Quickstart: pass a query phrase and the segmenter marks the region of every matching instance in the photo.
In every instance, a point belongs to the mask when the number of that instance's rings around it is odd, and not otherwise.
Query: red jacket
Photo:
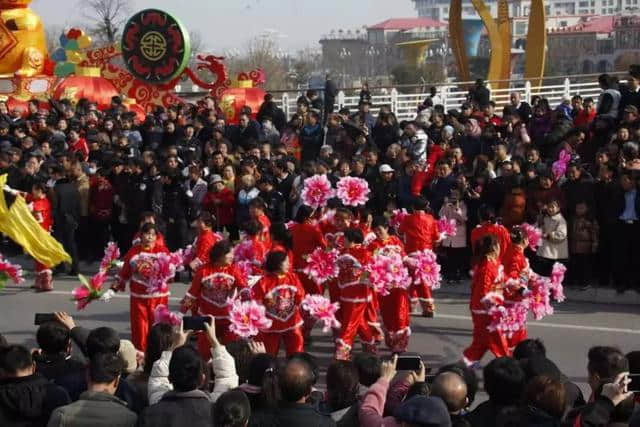
[[[471,245],[475,253],[475,245],[481,238],[492,233],[495,236],[500,246],[500,259],[502,259],[507,249],[511,242],[509,232],[503,225],[490,223],[479,225],[473,229],[470,237]]]
[[[50,232],[53,224],[52,214],[52,210],[51,205],[47,197],[44,197],[40,199],[35,199],[30,195],[27,196],[27,201],[30,205],[32,213],[37,222],[48,232]]]
[[[234,297],[234,293],[239,292],[246,288],[247,284],[243,278],[241,272],[233,265],[219,267],[208,263],[199,268],[194,277],[190,288],[186,294],[185,299],[185,304],[181,311],[186,312],[190,307],[194,314],[197,313],[203,316],[211,315],[218,319],[224,319],[229,317],[229,306],[226,299]]]
[[[411,185],[411,194],[418,197],[421,193],[423,188],[429,186],[435,175],[435,166],[438,161],[445,156],[444,150],[438,145],[433,145],[429,147],[427,159],[427,167],[426,171],[419,171],[413,174]]]
[[[574,125],[577,127],[586,127],[594,121],[596,115],[596,111],[597,110],[593,109],[590,114],[585,108],[579,112],[574,119]]]
[[[151,270],[156,257],[160,253],[168,253],[167,247],[158,247],[157,242],[156,245],[152,250],[144,250],[141,245],[136,245],[129,250],[125,256],[122,269],[119,274],[119,290],[125,290],[127,281],[130,281],[130,293],[132,297],[145,298],[151,298],[164,297],[170,294],[168,290],[165,292],[151,292],[149,281]]]
[[[319,247],[323,249],[327,247],[327,242],[323,234],[318,225],[312,224],[307,221],[303,223],[295,223],[291,226],[290,231],[292,236],[293,248],[293,268],[296,270],[306,267],[307,263],[304,257],[312,252]]]
[[[345,302],[358,303],[368,302],[371,298],[371,288],[361,279],[365,271],[365,267],[371,260],[371,254],[363,245],[355,245],[343,250],[338,260],[340,267],[340,271],[338,277],[338,286],[340,290],[340,300]]]
[[[403,220],[399,227],[398,232],[401,236],[404,236],[405,248],[408,254],[426,249],[432,249],[439,238],[439,235],[437,223],[433,216],[424,212],[420,211],[409,215]]]
[[[208,192],[205,196],[202,203],[203,208],[210,213],[215,216],[218,226],[224,226],[232,224],[234,221],[235,197],[232,191],[225,187],[221,192]],[[215,201],[221,202],[216,205]]]
[[[264,245],[267,251],[271,248],[272,242],[271,244],[270,230],[271,222],[266,215],[260,215],[257,219],[263,227],[263,229],[260,235],[260,240]]]
[[[83,138],[79,138],[78,141],[71,145],[70,144],[69,151],[72,153],[78,152],[82,153],[83,159],[84,162],[88,161],[89,155],[89,148],[87,143],[85,139]]]
[[[114,191],[113,187],[109,181],[105,179],[97,179],[93,177],[90,179],[89,202],[89,206],[90,214],[92,218],[102,222],[109,222],[112,216],[113,208]]]
[[[209,263],[209,254],[214,245],[222,239],[218,234],[210,230],[205,231],[200,233],[196,239],[194,243],[193,251],[195,255],[194,260],[200,260],[195,264],[200,264],[195,268],[197,268],[201,265]]]
[[[502,259],[502,263],[504,270],[505,279],[519,279],[522,273],[529,269],[529,263],[526,257],[525,257],[523,249],[514,244],[510,244],[505,253]],[[522,298],[518,288],[512,287],[507,287],[505,290],[505,301],[520,301]]]
[[[486,311],[486,307],[480,301],[490,292],[498,290],[501,282],[501,267],[498,260],[492,260],[484,259],[474,267],[473,271],[471,297],[470,304],[470,308],[472,312],[477,311],[483,312]],[[483,313],[475,313],[479,315]]]
[[[303,320],[300,311],[300,304],[305,295],[305,292],[296,274],[292,272],[279,275],[277,274],[268,274],[262,277],[252,289],[253,299],[264,306],[266,310],[267,317],[272,320],[272,327],[263,332],[280,333],[295,329],[303,325]]]
[[[404,257],[405,255],[404,245],[400,239],[396,236],[390,235],[386,241],[382,241],[378,237],[367,246],[368,251],[375,255],[377,251],[383,248],[393,251],[399,254]]]

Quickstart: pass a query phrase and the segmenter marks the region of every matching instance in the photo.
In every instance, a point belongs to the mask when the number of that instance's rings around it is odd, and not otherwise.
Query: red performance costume
[[[338,260],[340,267],[338,282],[341,319],[342,328],[336,342],[336,360],[349,360],[351,351],[356,334],[360,337],[365,351],[376,353],[375,337],[372,328],[366,321],[366,311],[371,302],[373,289],[363,281],[364,266],[370,262],[371,256],[368,250],[361,245],[356,244],[349,248],[344,249]]]
[[[472,282],[472,290],[470,306],[473,324],[473,336],[471,345],[463,351],[463,358],[466,364],[470,366],[480,361],[487,350],[491,351],[496,357],[510,356],[507,340],[502,333],[488,331],[487,327],[490,323],[490,317],[485,306],[481,301],[489,293],[500,289],[502,284],[503,278],[502,269],[498,260],[492,260],[484,259],[474,267]]]
[[[475,245],[484,236],[491,234],[495,236],[500,246],[500,258],[501,260],[511,242],[509,231],[503,225],[492,223],[485,223],[480,225],[479,225],[471,231],[470,239],[472,248],[475,254]]]
[[[215,319],[216,333],[223,345],[238,339],[229,329],[229,313],[230,307],[227,300],[237,293],[247,289],[247,285],[240,272],[235,265],[217,266],[207,263],[200,267],[195,274],[190,288],[181,303],[180,312],[185,313],[190,309],[194,315],[205,316],[213,316]],[[204,334],[200,334],[198,338],[199,350],[205,361],[211,357],[210,346]]]
[[[124,263],[119,275],[119,283],[116,289],[123,292],[126,288],[126,283],[130,281],[130,312],[132,341],[137,350],[145,351],[148,332],[154,321],[154,310],[159,305],[168,305],[168,297],[171,293],[167,290],[153,293],[149,286],[150,273],[157,254],[162,253],[168,253],[167,248],[159,247],[156,240],[156,244],[151,250],[145,249],[141,245],[137,245],[130,249],[125,256]]]
[[[427,249],[432,250],[439,239],[439,235],[437,223],[433,216],[423,211],[419,211],[409,215],[403,220],[398,229],[398,233],[404,237],[405,249],[410,256],[413,253]],[[435,306],[431,289],[427,284],[421,283],[412,285],[411,295],[413,301],[418,300],[422,307],[423,315],[432,315],[435,311]]]
[[[270,234],[271,221],[269,219],[266,215],[263,214],[258,216],[257,221],[264,227],[259,235],[260,240],[268,252],[272,244]]]
[[[523,248],[514,244],[510,244],[503,257],[502,263],[506,280],[512,279],[521,283],[521,286],[525,286],[528,280],[530,269],[528,259],[525,257]],[[521,301],[523,297],[518,286],[506,286],[504,294],[505,302],[505,306],[509,306]],[[507,338],[510,349],[514,349],[519,343],[527,338],[527,330],[524,328],[513,334],[512,338]]]
[[[293,249],[293,269],[298,275],[307,294],[318,294],[322,295],[324,292],[321,285],[319,285],[312,280],[305,274],[301,271],[308,265],[305,257],[319,247],[323,249],[327,247],[327,243],[323,234],[318,225],[308,221],[301,223],[295,223],[291,226],[290,231],[292,237]]]
[[[47,197],[45,197],[38,199],[34,199],[31,195],[27,195],[27,201],[34,217],[41,227],[51,234],[52,225],[53,225],[51,205]],[[48,291],[53,289],[52,282],[52,273],[51,266],[47,266],[35,260],[35,267],[36,275],[34,287],[39,290],[44,290]]]
[[[260,279],[252,289],[253,299],[265,307],[267,316],[273,323],[269,330],[261,331],[257,339],[264,343],[267,353],[277,356],[281,340],[284,340],[287,355],[303,352],[304,340],[302,332],[303,319],[300,310],[300,303],[306,294],[296,274],[291,272],[282,274],[267,274]]]
[[[221,236],[210,230],[206,230],[201,232],[193,243],[194,259],[190,262],[189,266],[195,273],[203,265],[207,264],[209,260],[209,254],[214,245],[218,242],[222,240]]]
[[[409,292],[407,289],[395,288],[390,291],[389,295],[379,297],[382,317],[385,330],[385,344],[390,348],[393,353],[401,353],[407,351],[411,332],[410,327],[410,305]],[[401,240],[395,236],[390,236],[385,241],[378,239],[369,244],[368,248],[374,255],[379,251],[399,253],[401,256],[405,256],[404,246]]]

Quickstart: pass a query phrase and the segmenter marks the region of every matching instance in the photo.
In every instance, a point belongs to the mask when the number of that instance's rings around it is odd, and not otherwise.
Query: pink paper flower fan
[[[550,283],[549,279],[533,273],[529,283],[529,287],[530,293],[526,301],[526,304],[536,320],[540,320],[548,315],[552,315],[554,311],[550,301]]]
[[[244,240],[236,245],[233,251],[234,255],[234,262],[251,261],[255,260],[255,256],[252,242],[249,240]]]
[[[441,239],[449,238],[455,236],[457,232],[456,219],[449,219],[445,217],[441,217],[437,222],[438,232],[440,233]]]
[[[196,253],[193,247],[193,245],[189,245],[184,249],[183,253],[184,265],[189,265],[195,258]]]
[[[411,283],[411,279],[408,271],[404,264],[402,257],[396,253],[390,253],[385,255],[381,254],[374,255],[371,262],[365,267],[367,272],[369,281],[378,294],[384,296],[388,295],[391,289],[398,288],[407,289]]]
[[[313,252],[308,255],[306,260],[308,264],[301,270],[319,285],[331,279],[338,277],[339,270],[337,260],[340,253],[336,250],[325,250],[321,248],[316,248]]]
[[[488,309],[493,307],[500,306],[504,304],[504,296],[499,292],[489,292],[482,298],[480,302]]]
[[[151,293],[166,293],[168,289],[168,283],[175,275],[175,266],[171,263],[176,261],[169,254],[161,253],[154,259],[149,278],[148,283]]]
[[[525,304],[515,304],[509,307],[501,306],[494,306],[489,309],[488,313],[491,319],[490,323],[487,328],[491,332],[498,331],[504,334],[508,338],[513,337],[514,333],[524,328],[526,324],[528,310]]]
[[[326,175],[315,175],[306,179],[305,180],[303,189],[301,195],[301,199],[304,204],[314,209],[317,209],[326,206],[329,200],[335,196],[335,192],[332,187],[331,184]]]
[[[169,310],[166,305],[158,305],[154,311],[154,325],[162,323],[167,324],[173,326],[179,326],[182,320],[183,315],[180,313],[175,313]]]
[[[175,272],[184,271],[185,260],[184,251],[180,249],[168,255],[170,265],[173,270],[175,276]]]
[[[117,263],[120,257],[120,252],[119,248],[115,242],[109,242],[106,248],[102,259],[100,265],[99,269],[102,271],[108,271],[112,268],[117,266]]]
[[[412,274],[415,284],[423,283],[428,286],[433,290],[440,288],[441,276],[441,267],[437,262],[437,258],[435,253],[428,249],[413,253],[405,258],[405,262]]]
[[[519,226],[526,233],[530,250],[536,251],[539,246],[542,242],[542,230],[536,226],[526,223],[524,223]]]
[[[567,268],[562,264],[557,262],[553,264],[550,280],[550,288],[552,297],[555,301],[560,303],[564,301],[566,298],[564,294],[563,283],[565,275]]]
[[[24,282],[23,273],[22,267],[18,264],[14,264],[3,258],[0,254],[0,289],[4,288],[4,287],[9,280],[18,285]]]
[[[308,312],[310,316],[322,322],[323,324],[323,332],[326,333],[333,329],[338,329],[341,327],[341,323],[335,318],[340,305],[339,303],[331,303],[329,299],[320,295],[306,295],[301,304],[302,309]]]
[[[360,178],[350,177],[342,177],[337,184],[337,195],[345,206],[356,206],[365,205],[369,198],[370,191],[369,186],[366,180]]]
[[[107,278],[107,274],[106,271],[100,271],[89,280],[88,281],[84,275],[77,275],[82,285],[76,288],[72,291],[73,301],[76,302],[76,306],[77,310],[83,310],[92,302],[101,298],[105,292],[104,288],[104,284]]]
[[[229,299],[226,301],[230,306],[229,320],[230,322],[229,330],[240,337],[246,339],[256,336],[260,331],[267,330],[271,327],[272,321],[266,317],[266,312],[265,307],[255,301],[241,301],[238,299],[233,300]]]
[[[389,222],[389,227],[397,230],[404,219],[409,215],[406,209],[397,209],[392,212],[392,213],[391,217],[389,219],[388,224]]]

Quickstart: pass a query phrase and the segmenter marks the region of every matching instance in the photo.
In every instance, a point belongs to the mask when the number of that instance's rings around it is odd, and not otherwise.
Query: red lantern
[[[113,84],[106,79],[100,76],[99,69],[86,68],[87,71],[81,70],[82,67],[76,67],[76,76],[70,76],[62,80],[56,88],[54,92],[54,98],[58,100],[63,99],[69,99],[76,102],[83,98],[85,98],[97,104],[99,110],[105,110],[111,107],[111,97],[120,95]],[[97,73],[93,70],[97,70]]]
[[[219,106],[220,110],[224,113],[228,123],[233,124],[237,124],[239,114],[243,107],[248,106],[252,109],[252,119],[255,119],[261,104],[263,103],[266,92],[263,89],[256,87],[250,88],[229,88],[224,90],[220,97]]]
[[[21,115],[24,119],[29,115],[28,106],[28,100],[18,98],[11,96],[6,100],[7,108],[10,111],[14,111],[12,110],[17,109],[21,111]]]

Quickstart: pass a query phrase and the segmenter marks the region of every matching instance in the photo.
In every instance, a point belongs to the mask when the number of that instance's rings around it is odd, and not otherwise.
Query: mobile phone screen
[[[35,316],[34,321],[34,325],[41,325],[48,322],[55,321],[56,321],[55,315],[52,313],[36,313]]]
[[[211,318],[202,316],[184,316],[183,319],[183,330],[201,331],[205,330],[205,323],[211,324]]]
[[[417,356],[398,356],[397,361],[396,369],[399,371],[416,371],[420,370],[421,357]]]

